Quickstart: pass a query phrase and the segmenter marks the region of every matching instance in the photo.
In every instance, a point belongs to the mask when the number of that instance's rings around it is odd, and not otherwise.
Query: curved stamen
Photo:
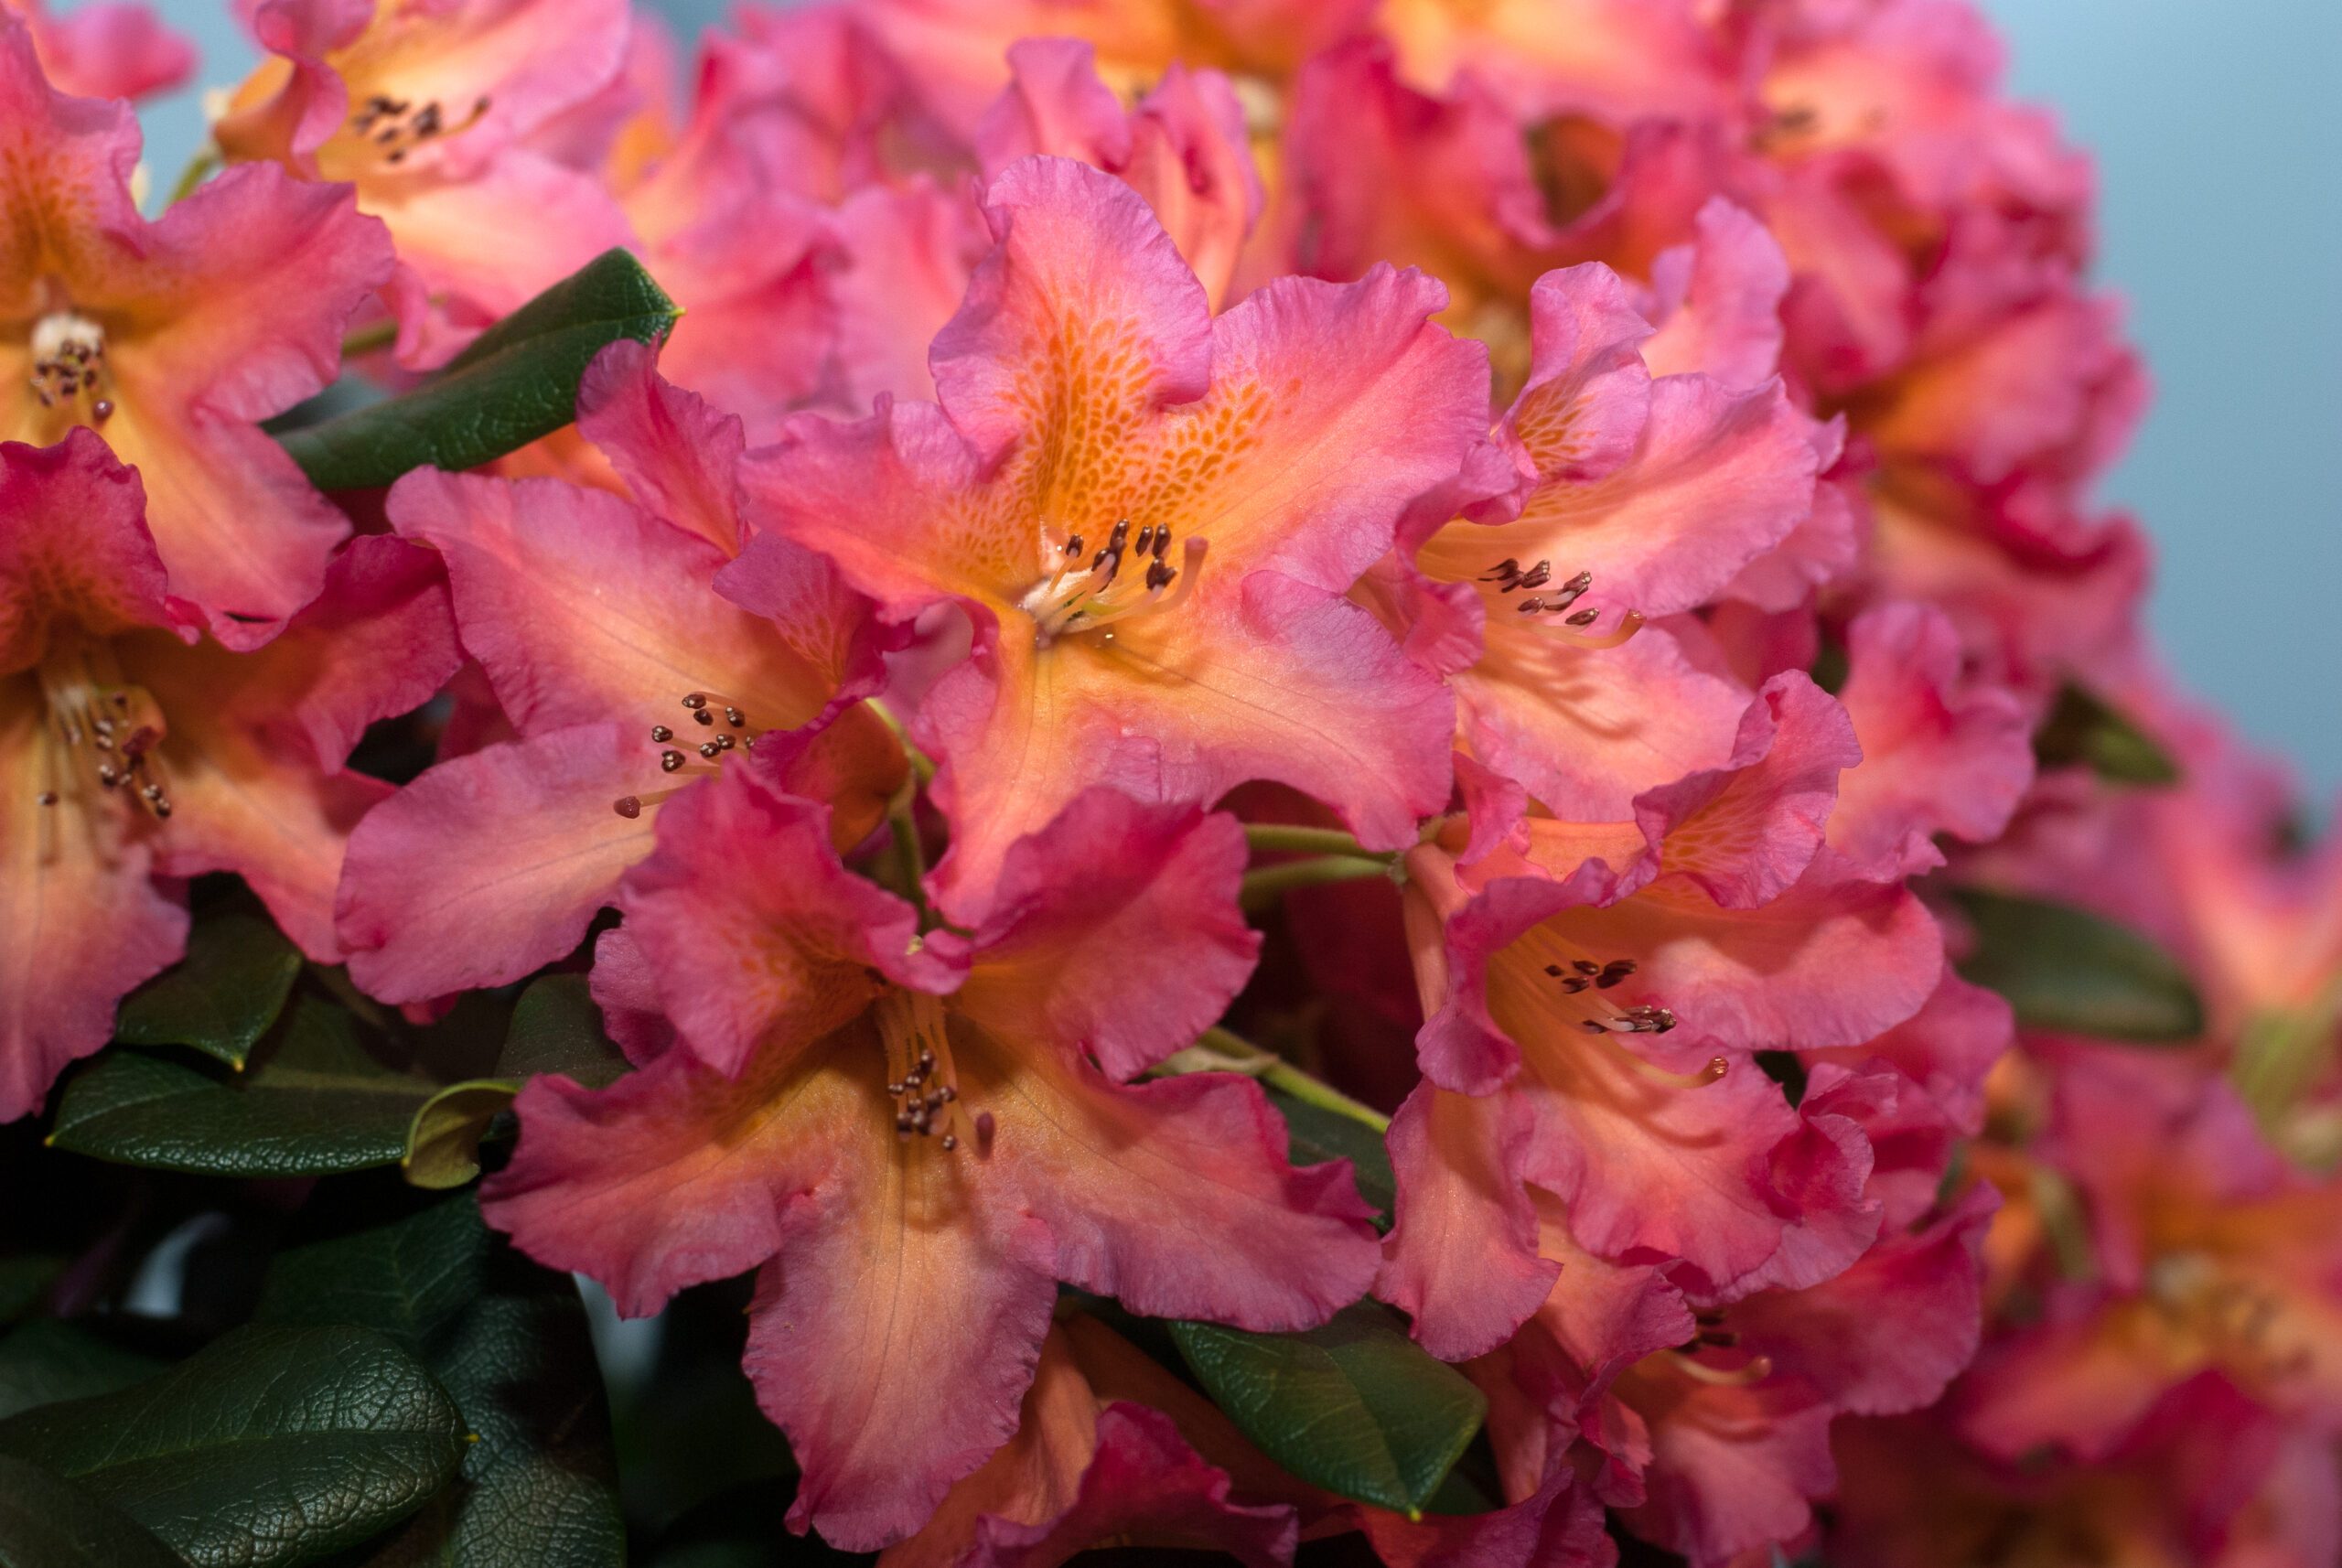
[[[1035,621],[1036,646],[1046,648],[1061,636],[1098,629],[1121,621],[1176,607],[1193,592],[1208,548],[1206,540],[1187,539],[1177,567],[1166,559],[1174,533],[1169,524],[1148,523],[1133,534],[1129,519],[1116,521],[1106,542],[1083,564],[1081,535],[1070,533],[1060,545],[1044,541],[1044,566],[1049,575],[1026,596],[1020,606]]]

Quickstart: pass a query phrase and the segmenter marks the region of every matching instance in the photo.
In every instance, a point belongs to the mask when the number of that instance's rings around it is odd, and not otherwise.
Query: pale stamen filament
[[[1135,618],[1176,608],[1194,591],[1208,548],[1205,539],[1186,540],[1177,567],[1166,559],[1174,532],[1168,524],[1146,523],[1133,537],[1128,518],[1116,521],[1106,542],[1083,564],[1085,542],[1080,533],[1069,533],[1060,543],[1045,538],[1043,564],[1047,575],[1020,603],[1036,625],[1036,646],[1047,647],[1059,637],[1091,630]]]
[[[754,724],[742,703],[718,693],[693,691],[683,695],[680,703],[687,716],[683,732],[664,724],[651,725],[649,738],[662,746],[661,763],[662,773],[692,779],[717,774],[727,754],[749,751],[768,730]],[[687,785],[618,798],[612,804],[617,814],[629,820],[639,818],[644,809],[671,799]],[[701,761],[696,766],[691,761],[694,751]]]
[[[1773,1369],[1769,1358],[1760,1355],[1753,1357],[1741,1367],[1728,1369],[1711,1367],[1679,1349],[1663,1352],[1677,1370],[1706,1385],[1724,1388],[1752,1387],[1770,1376]]]
[[[161,712],[149,693],[124,681],[110,652],[101,644],[84,644],[56,652],[39,667],[38,678],[46,709],[50,749],[43,763],[44,786],[37,799],[42,807],[55,807],[68,790],[85,799],[91,784],[104,791],[118,791],[156,820],[167,820],[174,811],[158,751],[166,731]],[[44,830],[44,854],[48,852],[51,838]]]
[[[1621,1007],[1605,994],[1635,975],[1639,968],[1635,960],[1620,958],[1605,961],[1584,955],[1549,932],[1542,937],[1549,949],[1562,949],[1562,957],[1542,966],[1542,972],[1567,1001],[1563,1010],[1575,1012],[1580,1029],[1598,1041],[1638,1077],[1657,1086],[1676,1090],[1695,1090],[1719,1080],[1728,1073],[1730,1062],[1722,1056],[1710,1058],[1697,1073],[1684,1074],[1665,1070],[1624,1046],[1617,1036],[1669,1034],[1680,1022],[1671,1008],[1648,1003]]]
[[[1499,599],[1527,589],[1526,596],[1511,602],[1516,614],[1526,618],[1542,634],[1589,650],[1620,647],[1639,631],[1646,619],[1639,611],[1626,609],[1610,629],[1596,631],[1603,611],[1594,607],[1572,609],[1595,582],[1591,571],[1582,571],[1557,587],[1547,590],[1552,569],[1551,561],[1542,559],[1527,568],[1509,556],[1484,572],[1477,580],[1494,586]]]
[[[392,165],[402,164],[412,152],[436,139],[457,135],[471,128],[487,113],[493,101],[486,95],[476,99],[467,115],[458,123],[448,124],[442,104],[435,99],[419,104],[377,92],[365,99],[350,116],[349,129]]]
[[[28,384],[45,409],[74,404],[86,395],[90,399],[89,411],[92,424],[102,424],[114,413],[114,403],[101,393],[106,379],[106,334],[101,324],[70,310],[54,311],[38,318],[33,328],[30,346],[33,363]]]

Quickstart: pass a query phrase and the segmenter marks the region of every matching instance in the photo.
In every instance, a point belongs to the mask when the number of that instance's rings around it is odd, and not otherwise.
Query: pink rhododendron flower
[[[368,819],[353,844],[339,900],[339,924],[358,983],[385,1000],[407,1002],[515,979],[575,948],[628,867],[649,853],[659,804],[693,779],[752,763],[835,804],[845,843],[866,834],[902,774],[892,737],[855,702],[881,675],[866,606],[821,560],[772,537],[742,553],[732,488],[739,426],[656,377],[649,352],[631,343],[605,351],[588,379],[585,430],[608,453],[634,499],[552,479],[509,480],[417,470],[392,489],[388,511],[403,534],[436,549],[446,564],[463,647],[482,667],[519,738],[441,763]]]
[[[2106,1047],[2072,1046],[2056,1057],[2051,1121],[2039,1153],[2072,1179],[2088,1210],[2100,1279],[2051,1284],[2042,1324],[2006,1337],[1971,1375],[1959,1405],[1961,1431],[1984,1449],[2008,1458],[2045,1444],[2090,1460],[2123,1443],[2166,1392],[2210,1369],[2274,1412],[2329,1427],[2342,1409],[2342,1361],[2335,1334],[2342,1314],[2342,1270],[2332,1185],[2299,1176],[2269,1147],[2231,1090],[2190,1065],[2136,1058]]]
[[[1402,509],[1451,475],[1482,428],[1479,355],[1425,324],[1440,292],[1417,275],[1384,273],[1348,288],[1291,282],[1260,292],[1217,319],[1158,222],[1128,186],[1067,159],[1020,162],[994,185],[989,202],[998,242],[932,357],[942,405],[893,404],[857,426],[803,419],[743,470],[749,491],[787,537],[825,553],[897,622],[951,603],[975,622],[975,654],[925,693],[913,732],[944,766],[936,791],[955,832],[940,886],[952,908],[977,908],[1007,845],[1096,781],[1158,800],[1209,801],[1247,778],[1274,778],[1327,800],[1368,843],[1394,847],[1445,797],[1449,703],[1365,613],[1338,597],[1391,542]]]
[[[682,1285],[764,1265],[747,1362],[766,1408],[790,1434],[805,1478],[790,1520],[851,1549],[882,1546],[920,1527],[944,1494],[1011,1436],[1045,1337],[1058,1278],[1116,1297],[1133,1311],[1286,1329],[1318,1323],[1362,1291],[1373,1273],[1373,1236],[1341,1165],[1289,1169],[1277,1123],[1253,1085],[1216,1075],[1118,1085],[1197,1034],[1243,982],[1257,946],[1233,905],[1242,844],[1232,822],[1095,790],[1004,857],[995,909],[970,936],[917,932],[914,908],[844,872],[831,848],[826,811],[728,771],[661,813],[657,852],[625,878],[626,929],[679,1032],[675,1046],[600,1094],[541,1079],[525,1098],[521,1152],[488,1191],[489,1214],[537,1258],[599,1276],[626,1312],[647,1313]]]
[[[1498,433],[1512,471],[1508,493],[1477,504],[1414,543],[1413,566],[1430,580],[1412,639],[1434,650],[1479,631],[1477,659],[1454,674],[1463,736],[1477,758],[1518,780],[1559,812],[1593,819],[1622,817],[1638,791],[1720,762],[1748,693],[1709,650],[1705,629],[1687,618],[1645,629],[1645,621],[1694,609],[1723,595],[1747,564],[1787,540],[1814,508],[1818,431],[1764,371],[1746,392],[1694,371],[1653,377],[1639,349],[1653,333],[1608,268],[1592,264],[1549,274],[1531,295],[1536,358],[1529,380]],[[1697,349],[1681,336],[1669,348],[1680,357]]]
[[[193,607],[169,592],[164,565],[144,521],[140,475],[116,462],[93,434],[79,430],[51,448],[0,443],[0,839],[7,856],[0,894],[0,1121],[32,1112],[65,1063],[106,1043],[118,997],[177,958],[188,925],[176,880],[215,869],[238,871],[311,958],[339,961],[329,912],[345,839],[360,816],[392,790],[341,766],[366,725],[422,703],[456,668],[445,595],[427,556],[392,540],[357,541],[334,560],[320,596],[264,647],[237,652],[204,636]]]
[[[530,145],[532,137],[599,92],[621,69],[629,22],[625,0],[465,0],[450,5],[378,6],[373,0],[263,0],[252,15],[255,35],[272,56],[238,90],[213,134],[228,159],[276,161],[304,179],[350,182],[361,210],[383,220],[396,243],[400,266],[391,295],[400,319],[399,357],[407,364],[434,365],[454,355],[472,335],[628,236],[619,209],[594,178]]]
[[[77,425],[95,428],[121,458],[139,469],[147,499],[146,519],[176,595],[200,607],[213,634],[234,647],[262,642],[320,589],[327,557],[349,527],[257,424],[317,392],[334,374],[343,325],[363,298],[386,278],[391,258],[381,227],[352,210],[346,191],[295,185],[274,170],[240,170],[212,182],[151,223],[138,214],[128,186],[140,136],[127,105],[65,97],[45,82],[25,27],[0,21],[0,107],[15,153],[0,209],[12,237],[1,285],[13,345],[5,366],[13,402],[0,435],[54,444]]]

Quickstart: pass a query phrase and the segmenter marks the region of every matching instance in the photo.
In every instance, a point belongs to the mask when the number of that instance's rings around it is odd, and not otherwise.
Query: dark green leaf
[[[2186,972],[2164,950],[2136,932],[2078,908],[1968,888],[1955,896],[1978,937],[1974,951],[1957,967],[1965,979],[2003,994],[2025,1026],[2142,1044],[2181,1043],[2198,1037],[2205,1025],[2200,1000]]]
[[[29,1253],[0,1258],[0,1324],[11,1323],[27,1316],[37,1309],[70,1260],[59,1255],[44,1253]]]
[[[651,342],[670,330],[682,312],[628,252],[613,249],[538,296],[486,332],[435,377],[413,392],[282,435],[282,443],[315,484],[327,490],[379,488],[424,465],[456,470],[478,467],[570,424],[582,376],[599,349],[622,338]]]
[[[361,1329],[252,1326],[236,1331],[156,1378],[115,1393],[43,1407],[0,1423],[0,1454],[34,1459],[136,1520],[198,1568],[290,1568],[362,1541],[419,1509],[456,1475],[466,1445],[462,1417],[418,1360],[381,1336]]]
[[[82,1325],[44,1318],[28,1323],[0,1340],[0,1419],[47,1404],[113,1392],[160,1373],[168,1364],[159,1359],[119,1346]]]
[[[1358,1121],[1294,1098],[1272,1087],[1266,1089],[1267,1098],[1284,1118],[1288,1128],[1288,1157],[1295,1165],[1321,1163],[1343,1157],[1351,1161],[1358,1191],[1381,1213],[1378,1223],[1386,1227],[1395,1200],[1395,1179],[1382,1135]]]
[[[463,1186],[478,1175],[478,1147],[495,1118],[507,1109],[532,1075],[558,1072],[590,1087],[603,1087],[625,1071],[625,1059],[603,1031],[599,1009],[591,1000],[584,976],[557,975],[543,977],[529,987],[518,1004],[492,1078],[470,1079],[440,1090],[418,1110],[411,1124],[401,1163],[408,1182],[422,1188],[442,1189]]]
[[[303,960],[298,950],[268,920],[239,912],[199,922],[190,932],[185,958],[124,1000],[117,1019],[116,1038],[132,1045],[191,1047],[239,1069],[284,1009]]]
[[[2061,690],[2054,708],[2033,737],[2036,757],[2044,766],[2085,765],[2111,781],[2153,786],[2175,784],[2182,775],[2172,757],[2126,716],[2081,687],[2069,683]]]
[[[136,1521],[67,1481],[20,1460],[0,1456],[0,1568],[184,1568],[183,1561]]]
[[[297,996],[278,1028],[255,1051],[250,1069],[234,1075],[168,1057],[120,1048],[106,1053],[68,1082],[50,1139],[59,1147],[121,1163],[230,1176],[295,1176],[328,1175],[395,1163],[402,1155],[414,1114],[434,1093],[434,1085],[386,1067],[365,1052],[349,1015],[313,995]]]
[[[1368,1301],[1347,1309],[1325,1326],[1303,1334],[1261,1335],[1197,1322],[1175,1322],[1172,1336],[1204,1389],[1251,1440],[1297,1477],[1344,1497],[1411,1514],[1419,1514],[1437,1491],[1486,1416],[1486,1400],[1466,1378],[1416,1347],[1390,1309]]]
[[[582,1305],[571,1279],[531,1263],[487,1229],[468,1194],[444,1199],[398,1219],[288,1250],[274,1262],[258,1314],[269,1322],[358,1325],[381,1332],[421,1359],[457,1404],[478,1440],[465,1456],[460,1483],[440,1496],[365,1563],[374,1568],[428,1563],[451,1568],[612,1568],[624,1562],[624,1530],[616,1498],[607,1419]]]

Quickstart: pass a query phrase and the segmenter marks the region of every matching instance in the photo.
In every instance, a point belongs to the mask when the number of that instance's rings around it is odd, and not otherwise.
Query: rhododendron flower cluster
[[[0,469],[0,1112],[55,1148],[2,1148],[16,1191],[81,1157],[245,1181],[210,1203],[266,1277],[186,1296],[167,1402],[256,1342],[294,1380],[394,1353],[452,1413],[446,1455],[362,1485],[331,1470],[248,1561],[599,1562],[703,1528],[612,1468],[583,1329],[532,1329],[493,1355],[464,1294],[577,1306],[572,1273],[687,1348],[711,1299],[742,1309],[707,1344],[787,1449],[732,1530],[919,1563],[1048,1565],[1100,1545],[1197,1547],[1280,1568],[1322,1540],[1400,1565],[2192,1563],[2319,1568],[2342,1555],[2342,847],[2302,832],[2289,783],[2166,679],[2142,631],[2143,535],[2092,495],[2143,404],[2144,377],[2090,269],[2090,170],[2045,114],[2004,96],[1997,45],[1966,0],[872,0],[743,8],[694,51],[620,0],[265,0],[238,8],[263,63],[215,95],[206,153],[148,217],[131,99],[189,73],[188,51],[134,6],[0,20],[0,283],[16,388]],[[81,1375],[0,1402],[0,1459],[188,1558],[251,1498],[160,1502],[72,1437],[124,1381]],[[169,1197],[146,1195],[1,1309],[102,1327]],[[625,1464],[658,1471],[663,1437],[641,1380],[613,1384]],[[458,1234],[488,1262],[450,1297],[410,1251]],[[309,1367],[292,1347],[323,1324],[380,1332]],[[591,294],[622,252],[634,306]]]

